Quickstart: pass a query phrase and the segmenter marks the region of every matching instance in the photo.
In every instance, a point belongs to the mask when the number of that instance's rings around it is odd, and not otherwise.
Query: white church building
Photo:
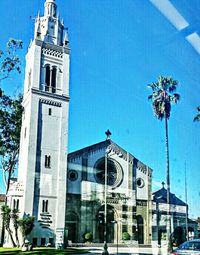
[[[103,242],[103,230],[97,219],[104,206],[103,192],[104,193],[105,162],[104,157],[108,146],[112,151],[112,155],[108,162],[108,215],[112,220],[119,221],[120,239],[123,232],[128,232],[131,239],[137,239],[137,218],[140,222],[140,242],[150,243],[151,233],[150,221],[151,181],[151,174],[152,170],[136,159],[130,154],[112,142],[109,138],[105,141],[69,155],[67,168],[68,118],[69,98],[69,69],[70,51],[68,47],[68,39],[67,32],[63,38],[64,26],[57,14],[57,6],[54,0],[46,0],[44,7],[44,16],[38,16],[35,21],[35,27],[34,38],[29,47],[26,59],[23,105],[24,109],[21,133],[18,178],[12,184],[8,193],[8,204],[12,208],[18,208],[20,212],[20,217],[30,215],[35,217],[35,226],[29,237],[30,241],[35,245],[56,244],[65,242],[64,238],[65,234],[75,242],[83,242],[82,237],[85,232],[91,231],[95,242]],[[116,226],[110,224],[110,231],[108,235],[109,242],[113,242],[117,239]],[[7,235],[4,243],[10,243]],[[142,225],[145,220],[145,232]],[[88,216],[89,211],[95,214]]]
[[[31,42],[26,57],[26,65],[23,103],[24,111],[22,121],[19,161],[18,178],[12,182],[7,197],[8,205],[19,210],[19,217],[30,215],[35,217],[35,226],[28,238],[31,243],[38,246],[43,246],[48,243],[55,245],[64,245],[67,239],[73,242],[83,242],[85,233],[92,232],[92,242],[104,242],[104,226],[101,222],[105,207],[105,180],[107,180],[107,242],[111,243],[122,242],[124,233],[128,233],[129,239],[136,243],[143,244],[151,244],[152,236],[157,239],[159,229],[152,229],[152,214],[159,213],[152,206],[152,169],[143,163],[111,140],[108,131],[106,140],[68,154],[67,146],[68,142],[69,80],[70,54],[68,36],[64,31],[64,25],[58,16],[57,7],[55,0],[46,0],[44,6],[44,16],[38,16],[35,21],[35,27],[34,38]],[[7,235],[4,246],[8,245],[10,241]],[[104,176],[107,171],[107,179]]]

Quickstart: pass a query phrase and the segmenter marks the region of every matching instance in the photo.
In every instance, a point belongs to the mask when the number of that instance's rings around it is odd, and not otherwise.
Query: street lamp
[[[105,203],[104,208],[104,243],[102,255],[109,255],[107,243],[107,178],[108,166],[107,168],[108,162],[108,156],[109,150],[107,149],[105,153],[105,177],[104,194],[104,199]]]

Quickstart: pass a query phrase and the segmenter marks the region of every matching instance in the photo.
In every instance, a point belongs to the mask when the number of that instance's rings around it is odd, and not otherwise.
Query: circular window
[[[76,181],[78,177],[78,175],[77,171],[73,170],[70,170],[68,173],[68,179],[71,181]]]
[[[108,185],[113,187],[114,188],[118,187],[122,182],[123,178],[123,171],[121,165],[116,161],[112,159],[108,159],[107,162],[107,183]],[[97,182],[97,183],[104,184],[105,184],[105,158],[100,158],[96,163],[94,167],[94,175]]]
[[[139,188],[143,188],[145,184],[144,180],[142,178],[138,178],[136,181],[137,185]]]

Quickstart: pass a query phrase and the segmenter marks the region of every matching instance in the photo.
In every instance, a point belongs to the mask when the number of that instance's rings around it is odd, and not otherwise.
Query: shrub
[[[166,233],[162,233],[161,236],[161,240],[167,240],[167,234]]]
[[[122,235],[122,239],[125,240],[130,240],[130,234],[127,232],[123,232]]]
[[[92,241],[93,237],[92,233],[90,232],[88,232],[84,234],[84,238],[86,242],[88,241]]]

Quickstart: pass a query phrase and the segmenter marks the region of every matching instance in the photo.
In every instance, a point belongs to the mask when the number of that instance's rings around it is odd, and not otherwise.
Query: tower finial
[[[160,183],[162,184],[162,188],[166,188],[163,186],[165,186],[165,182]]]

